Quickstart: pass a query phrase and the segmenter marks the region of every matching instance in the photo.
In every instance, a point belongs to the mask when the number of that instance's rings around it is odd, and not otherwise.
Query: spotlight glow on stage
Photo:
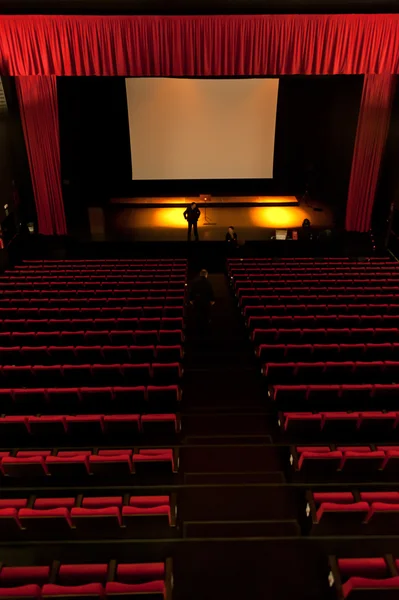
[[[152,211],[152,216],[153,226],[156,227],[171,228],[169,227],[178,228],[187,228],[187,223],[183,216],[184,209],[180,208],[160,208]]]
[[[268,207],[262,208],[258,207],[249,209],[249,215],[252,225],[259,227],[278,228],[286,228],[301,227],[303,220],[308,217],[306,211],[299,207]]]

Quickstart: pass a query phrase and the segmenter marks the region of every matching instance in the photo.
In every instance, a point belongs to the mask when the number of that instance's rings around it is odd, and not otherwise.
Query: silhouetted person
[[[195,241],[198,241],[198,228],[197,224],[201,213],[197,206],[198,205],[194,202],[189,206],[187,207],[183,214],[184,218],[188,221],[188,241],[192,240],[191,239],[191,231],[194,227],[194,233]]]
[[[238,237],[233,226],[230,226],[226,234],[225,239],[228,251],[228,252],[233,253],[238,247]]]
[[[211,307],[215,302],[213,289],[211,284],[208,279],[208,273],[204,268],[200,273],[200,274],[192,283],[190,289],[189,298],[190,302],[195,308],[198,326],[204,328],[208,326],[210,322],[210,315]]]
[[[311,224],[309,219],[305,218],[303,221],[302,226],[300,233],[300,239],[304,241],[308,241],[312,240],[312,233]]]

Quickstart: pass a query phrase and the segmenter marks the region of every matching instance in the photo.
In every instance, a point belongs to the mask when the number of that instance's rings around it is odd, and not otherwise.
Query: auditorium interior
[[[62,0],[0,0],[0,600],[397,600],[399,596],[399,28],[399,0],[191,0]]]

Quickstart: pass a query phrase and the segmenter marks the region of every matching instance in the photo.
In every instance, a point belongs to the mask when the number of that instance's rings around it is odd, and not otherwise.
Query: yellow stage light
[[[300,227],[304,219],[307,218],[307,214],[301,207],[258,207],[256,208],[250,208],[250,220],[253,225],[258,227],[281,228],[287,228]]]
[[[152,213],[152,224],[154,227],[177,228],[187,228],[187,223],[183,216],[184,208],[163,208],[155,209]]]

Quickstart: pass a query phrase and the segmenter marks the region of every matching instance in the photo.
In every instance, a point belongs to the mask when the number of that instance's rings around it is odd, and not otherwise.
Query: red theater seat
[[[104,425],[106,430],[109,434],[113,436],[120,435],[138,435],[140,432],[140,416],[137,414],[122,414],[118,415],[108,415],[104,416]]]
[[[143,415],[141,418],[141,424],[143,433],[154,434],[169,434],[167,433],[176,434],[179,430],[179,424],[177,420],[176,415],[168,414],[156,414],[152,415]]]
[[[152,474],[169,474],[176,471],[178,466],[175,463],[172,449],[160,449],[156,450],[148,449],[141,449],[133,455],[133,462],[136,473],[145,475]]]
[[[103,506],[105,507],[89,508],[71,508],[71,514],[72,520],[77,529],[90,535],[101,529],[102,535],[106,536],[110,534],[117,534],[117,530],[122,524],[120,509],[118,506]]]
[[[57,598],[61,597],[68,598],[68,597],[75,598],[103,598],[103,586],[99,583],[90,583],[85,585],[75,586],[64,586],[53,584],[47,584],[42,587],[42,598]]]
[[[29,584],[20,586],[12,587],[0,587],[0,598],[12,598],[16,600],[19,598],[24,599],[37,599],[41,598],[41,589],[38,585],[34,584]]]
[[[124,449],[118,450],[100,450],[97,455],[90,455],[90,470],[95,475],[104,476],[112,472],[112,476],[130,476],[132,473],[132,450]]]
[[[151,582],[132,584],[113,582],[108,582],[105,587],[106,597],[111,599],[124,598],[133,598],[147,597],[153,600],[164,600],[165,596],[165,585],[164,581],[151,581]]]
[[[322,423],[322,414],[302,413],[283,413],[283,427],[285,432],[304,434],[314,434],[320,432]]]
[[[92,582],[99,583],[105,583],[107,579],[108,569],[108,564],[74,564],[70,565],[66,564],[61,564],[58,574],[58,582],[63,585],[79,585]]]
[[[92,452],[88,451],[59,451],[57,456],[48,456],[46,460],[46,466],[50,475],[57,477],[68,477],[77,478],[86,477],[90,472],[89,458]]]

